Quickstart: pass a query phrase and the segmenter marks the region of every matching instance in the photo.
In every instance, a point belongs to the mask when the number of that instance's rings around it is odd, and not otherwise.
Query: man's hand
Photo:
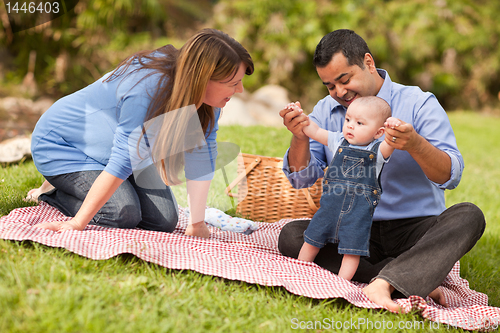
[[[451,160],[448,154],[435,147],[423,137],[415,131],[412,125],[400,120],[400,126],[394,126],[394,123],[386,125],[385,134],[385,141],[390,147],[401,150],[407,151],[419,165],[427,177],[432,181],[439,184],[443,184],[450,179],[451,169]]]
[[[396,149],[408,151],[410,153],[419,149],[419,146],[421,142],[421,137],[414,129],[412,125],[393,117],[389,117],[384,124],[385,128],[385,140],[387,144]]]
[[[302,110],[299,102],[288,104],[285,108],[280,111],[279,114],[283,119],[283,123],[287,128],[294,136],[297,139],[307,141],[310,139],[303,133],[303,128],[309,124],[309,118],[304,114]]]

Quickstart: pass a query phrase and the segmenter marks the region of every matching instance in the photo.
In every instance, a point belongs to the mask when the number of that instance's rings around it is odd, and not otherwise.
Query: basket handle
[[[231,194],[231,190],[245,177],[263,160],[259,157],[256,157],[253,162],[252,162],[245,168],[245,172],[238,175],[233,181],[226,189],[225,192],[227,196],[233,197],[236,195],[232,193]]]
[[[309,205],[311,209],[315,212],[319,209],[318,208],[315,204],[309,191],[308,188],[302,188],[301,190],[303,194],[304,194]]]

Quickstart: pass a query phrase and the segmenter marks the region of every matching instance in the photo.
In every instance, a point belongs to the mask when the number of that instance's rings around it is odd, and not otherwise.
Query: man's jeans
[[[405,296],[416,295],[424,298],[442,283],[456,262],[470,250],[480,238],[485,228],[485,222],[484,215],[478,207],[471,203],[460,203],[449,208],[440,215],[388,221],[374,221],[371,229],[370,248],[370,258],[362,257],[357,271],[352,280],[368,283],[375,278],[380,278],[388,282]],[[279,236],[278,246],[281,253],[286,256],[297,258],[303,243],[303,234],[310,220],[291,221],[284,226]],[[314,262],[338,275],[343,256],[337,252],[337,244],[330,243],[321,249]]]
[[[176,201],[170,187],[163,185],[159,188],[153,189],[140,187],[136,183],[132,174],[128,179],[123,182],[104,206],[96,214],[89,224],[115,228],[139,228],[158,231],[171,232],[175,229],[178,221],[178,209]],[[84,171],[72,173],[45,177],[56,189],[56,191],[41,195],[39,199],[60,210],[64,215],[74,217],[80,208],[90,188],[102,171]],[[160,184],[164,183],[159,179]]]

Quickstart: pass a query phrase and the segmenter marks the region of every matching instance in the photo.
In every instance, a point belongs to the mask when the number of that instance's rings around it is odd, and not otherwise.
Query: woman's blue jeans
[[[172,232],[176,227],[178,220],[178,209],[176,201],[170,187],[164,185],[158,175],[154,175],[155,170],[150,168],[149,172],[153,173],[152,177],[158,177],[158,181],[161,186],[155,186],[155,188],[144,188],[137,185],[133,175],[123,182],[104,206],[96,214],[89,224],[114,228],[138,228],[157,231]],[[54,192],[41,195],[39,199],[60,210],[64,215],[74,217],[80,208],[93,183],[102,171],[82,171],[54,176],[45,176],[46,180],[56,188]]]
[[[438,216],[432,216],[386,221],[374,221],[372,225],[370,243],[370,257],[361,259],[353,280],[368,283],[375,278],[381,278],[388,282],[398,291],[407,297],[411,295],[417,295],[424,298],[442,283],[457,261],[470,251],[483,234],[485,227],[485,220],[482,211],[472,203],[460,203],[449,208]],[[303,243],[303,234],[310,220],[291,221],[284,226],[279,236],[278,246],[281,253],[290,257],[297,258]],[[329,243],[320,250],[315,260],[317,264],[337,274],[341,265],[342,257],[337,250],[337,244]]]

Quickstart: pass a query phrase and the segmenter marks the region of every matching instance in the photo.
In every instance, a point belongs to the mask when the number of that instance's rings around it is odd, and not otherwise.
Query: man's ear
[[[384,127],[380,127],[377,131],[374,137],[374,139],[377,139],[383,136],[385,132],[385,128]]]
[[[372,73],[376,71],[376,68],[374,60],[371,54],[370,53],[366,53],[364,57],[364,63],[367,68],[368,66],[369,71]]]

